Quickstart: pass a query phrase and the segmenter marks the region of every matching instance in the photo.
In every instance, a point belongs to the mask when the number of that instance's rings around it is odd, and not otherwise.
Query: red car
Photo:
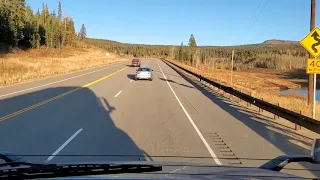
[[[133,59],[131,65],[133,67],[140,67],[141,63],[142,62],[138,59]]]

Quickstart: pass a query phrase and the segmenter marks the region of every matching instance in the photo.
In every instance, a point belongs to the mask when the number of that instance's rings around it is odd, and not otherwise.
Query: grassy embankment
[[[0,86],[4,86],[22,82],[32,79],[66,73],[79,70],[84,69],[95,67],[121,61],[126,61],[128,58],[121,57],[115,54],[111,54],[108,58],[106,55],[107,51],[101,49],[95,48],[65,48],[61,50],[53,49],[32,49],[24,51],[20,50],[11,52],[0,57]]]
[[[299,113],[301,111],[302,114],[311,117],[312,113],[311,111],[311,107],[307,105],[307,98],[301,95],[297,94],[292,94],[286,95],[280,94],[279,89],[290,89],[299,88],[305,85],[305,81],[306,77],[305,70],[301,69],[297,70],[283,70],[261,69],[255,69],[238,72],[233,72],[233,87],[244,92],[253,96],[274,104],[285,108]],[[177,61],[173,61],[173,62],[213,80],[221,83],[227,85],[231,85],[231,75],[230,70],[226,70],[211,68],[210,66],[202,64],[198,64],[196,68]],[[320,121],[320,103],[317,101],[317,112],[316,116]],[[300,79],[300,82],[295,80]]]

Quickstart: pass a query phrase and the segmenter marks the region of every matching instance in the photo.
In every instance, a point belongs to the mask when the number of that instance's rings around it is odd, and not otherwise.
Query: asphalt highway
[[[143,80],[134,81],[135,67],[129,67],[130,62],[119,63],[60,76],[51,77],[11,86],[0,88],[0,152],[12,152],[34,162],[48,162],[53,163],[107,161],[140,161],[193,162],[219,165],[256,167],[277,156],[287,154],[309,154],[309,150],[300,145],[304,141],[289,135],[284,131],[272,126],[260,119],[255,118],[226,103],[214,92],[202,87],[200,83],[160,60],[142,59],[142,65],[153,69],[153,81]],[[320,169],[318,165],[296,164],[289,165],[283,172],[309,177],[319,176],[319,172],[305,169]]]

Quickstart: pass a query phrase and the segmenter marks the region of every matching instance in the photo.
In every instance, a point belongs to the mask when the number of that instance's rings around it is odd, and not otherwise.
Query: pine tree
[[[58,17],[57,18],[60,23],[62,22],[62,7],[60,2],[59,0],[58,9]]]
[[[79,33],[79,36],[81,40],[86,38],[87,34],[86,33],[86,29],[84,24],[83,23]]]
[[[59,41],[60,33],[60,24],[58,19],[56,17],[52,23],[53,29],[52,27],[53,35],[53,47],[56,48],[60,48],[60,39]],[[54,18],[55,17],[55,13],[53,13]]]
[[[189,58],[191,66],[194,62],[195,58],[195,56],[194,58],[196,52],[197,46],[195,38],[193,34],[191,34],[189,40],[189,45],[188,43],[189,47],[189,52],[188,52],[189,54]]]
[[[63,20],[62,35],[62,46],[69,45],[74,45],[76,40],[76,35],[74,27],[74,23],[73,19],[69,17],[65,17]]]
[[[9,39],[9,34],[11,34],[11,31],[9,25],[9,16],[7,12],[3,9],[1,7],[0,12],[0,23],[1,21],[0,26],[0,45],[10,44]]]
[[[16,46],[23,37],[23,33],[22,29],[23,29],[25,23],[24,21],[26,16],[25,13],[25,4],[24,0],[12,0],[8,1],[5,1],[5,3],[3,3],[3,8],[8,14],[9,22],[10,34],[8,34],[8,39],[10,44]]]
[[[181,42],[181,44],[179,48],[178,53],[175,58],[176,59],[182,61],[183,59],[183,53],[184,55],[183,48],[183,42]]]
[[[195,51],[197,47],[196,41],[194,36],[195,35],[191,34],[189,40],[189,44],[188,44],[190,48],[191,49]]]
[[[58,9],[58,15],[57,20],[58,18],[58,26],[59,26],[57,31],[58,35],[57,33],[58,45],[59,49],[61,49],[62,43],[62,38],[63,40],[62,34],[63,34],[61,29],[62,27],[62,19],[63,21],[62,14],[62,6],[59,0]]]
[[[62,18],[61,2],[59,3],[58,10],[58,16],[54,11],[50,13],[48,5],[42,3],[42,9],[34,14],[29,6],[26,6],[25,0],[0,0],[0,45],[7,45],[14,46],[21,45],[27,47],[38,48],[42,45],[46,45],[53,48],[61,47],[60,45],[64,39],[66,45],[71,45],[75,44],[76,39],[76,35],[74,25],[72,18]]]

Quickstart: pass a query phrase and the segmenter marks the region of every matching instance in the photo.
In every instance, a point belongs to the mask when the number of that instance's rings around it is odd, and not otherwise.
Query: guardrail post
[[[301,130],[301,126],[296,124],[295,125],[295,130],[298,130],[296,131]]]
[[[280,106],[278,102],[278,108]],[[280,119],[279,115],[278,117],[277,115],[278,119]]]
[[[247,107],[251,106],[251,105],[247,100]],[[251,92],[250,95],[251,97]]]
[[[274,119],[279,119],[279,116],[278,116],[274,114]],[[277,104],[279,108],[279,103],[277,103]]]
[[[295,130],[301,130],[301,126],[297,124],[295,124]],[[302,113],[300,109],[300,111],[300,116]]]
[[[274,120],[276,120],[276,116],[277,117],[275,113],[274,115]]]
[[[261,109],[261,112],[263,112],[263,109]],[[262,100],[263,102],[263,97]]]

